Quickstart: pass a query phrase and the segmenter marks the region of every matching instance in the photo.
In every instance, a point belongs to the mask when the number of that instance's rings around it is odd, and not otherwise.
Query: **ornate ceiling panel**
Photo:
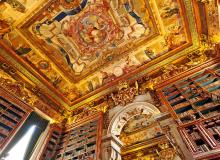
[[[199,43],[192,3],[188,0],[151,0],[147,1],[141,0],[100,0],[96,1],[90,0],[78,0],[74,1],[60,0],[40,1],[34,0],[30,3],[24,0],[13,0],[21,5],[11,6],[10,1],[1,2],[0,7],[4,21],[10,24],[14,28],[8,28],[9,32],[3,36],[2,42],[11,48],[14,52],[9,52],[11,58],[15,59],[20,65],[25,66],[32,76],[26,76],[37,85],[38,79],[44,87],[51,91],[50,96],[66,106],[80,106],[83,100],[88,101],[107,92],[106,89],[109,88],[118,81],[126,78],[139,76],[145,74],[149,70],[153,70],[197,48]],[[92,96],[92,98],[84,100]]]

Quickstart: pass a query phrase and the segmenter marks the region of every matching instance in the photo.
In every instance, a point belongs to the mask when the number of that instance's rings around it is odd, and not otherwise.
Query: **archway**
[[[107,137],[104,138],[103,148],[103,159],[114,160],[121,160],[121,150],[125,144],[124,145],[125,142],[120,140],[120,136],[123,129],[132,119],[143,118],[145,118],[145,120],[141,122],[147,121],[145,122],[155,122],[155,117],[160,114],[160,112],[158,108],[157,108],[153,105],[147,102],[135,102],[130,104],[129,104],[120,109],[111,119],[107,132]],[[142,123],[140,124],[144,124],[146,123]]]
[[[144,114],[149,115],[149,114],[153,115],[149,118],[155,118],[153,117],[157,115],[161,113],[160,112],[158,108],[157,108],[153,105],[147,102],[137,102],[129,104],[128,105],[124,107],[115,115],[114,116],[111,121],[108,129],[107,134],[110,134],[116,136],[120,135],[122,129],[127,122],[135,116],[138,115]]]

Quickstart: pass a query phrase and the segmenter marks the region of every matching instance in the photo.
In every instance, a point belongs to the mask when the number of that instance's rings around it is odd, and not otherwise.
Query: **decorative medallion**
[[[120,39],[123,34],[121,30],[115,25],[109,16],[109,15],[106,8],[102,5],[92,5],[94,6],[90,6],[90,10],[82,14],[79,19],[76,20],[70,17],[69,19],[64,21],[63,24],[63,33],[77,43],[77,47],[80,51],[80,53],[83,57],[83,59],[86,58],[86,59],[92,56],[99,56],[98,52],[102,50],[104,46],[110,45],[115,40]]]

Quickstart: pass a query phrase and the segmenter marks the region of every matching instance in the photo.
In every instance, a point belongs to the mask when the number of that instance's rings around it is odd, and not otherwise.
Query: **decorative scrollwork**
[[[16,70],[15,70],[11,67],[5,64],[4,64],[1,66],[4,70],[0,70],[0,86],[6,90],[13,94],[19,98],[23,101],[27,103],[32,107],[35,108],[35,107],[42,111],[46,114],[48,115],[55,120],[60,122],[61,120],[62,122],[62,118],[55,110],[51,110],[51,106],[48,105],[41,101],[40,98],[33,93],[28,89],[27,88],[23,82],[15,80],[8,74],[7,74],[5,70],[10,73],[12,75],[16,73]]]
[[[75,111],[71,114],[73,115],[67,115],[66,118],[68,118],[68,123],[70,124],[75,123],[81,120],[85,119],[85,118],[90,116],[101,112],[104,113],[107,111],[108,107],[109,106],[105,103],[104,103],[97,105],[93,104],[95,103],[92,103],[88,104],[88,105],[78,109],[74,110]]]
[[[125,82],[119,82],[119,84],[118,89],[119,89],[117,94],[113,94],[112,92],[111,96],[115,104],[116,105],[120,105],[124,106],[129,103],[131,103],[134,99],[135,95],[138,95],[138,83],[136,80],[135,85],[134,87],[130,87],[128,83],[124,81]]]

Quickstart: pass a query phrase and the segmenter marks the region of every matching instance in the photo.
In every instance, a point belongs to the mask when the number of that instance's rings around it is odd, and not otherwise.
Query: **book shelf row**
[[[29,113],[26,109],[22,107],[22,108],[18,106],[13,104],[1,96],[0,97],[0,148],[4,147],[3,146],[14,132],[27,117]]]
[[[175,83],[162,89],[162,96],[168,103],[170,108],[177,117],[179,123],[188,123],[197,119],[202,118],[206,118],[220,114],[220,78],[219,76],[220,70],[219,66],[206,70],[197,74]]]
[[[220,117],[218,116],[211,118],[197,121],[195,124],[191,124],[184,127],[180,127],[180,133],[182,133],[183,138],[185,141],[188,147],[193,153],[194,155],[198,155],[202,153],[206,153],[208,154],[214,151],[219,151],[215,154],[220,154],[219,147],[220,147]]]
[[[97,143],[99,136],[99,120],[97,119],[93,119],[89,122],[87,122],[82,124],[78,126],[67,126],[67,127],[63,129],[57,126],[53,126],[51,129],[51,132],[47,142],[41,159],[45,160],[49,160],[53,159],[58,160],[75,160],[84,159],[87,157],[89,157],[93,159],[96,159],[97,153]]]
[[[181,74],[182,79],[174,82],[162,88],[158,89],[158,92],[164,103],[168,108],[173,117],[176,121],[178,125],[179,131],[182,136],[183,140],[193,155],[194,159],[203,159],[210,156],[217,157],[220,155],[220,95],[220,64],[210,67],[203,71],[183,77]]]

